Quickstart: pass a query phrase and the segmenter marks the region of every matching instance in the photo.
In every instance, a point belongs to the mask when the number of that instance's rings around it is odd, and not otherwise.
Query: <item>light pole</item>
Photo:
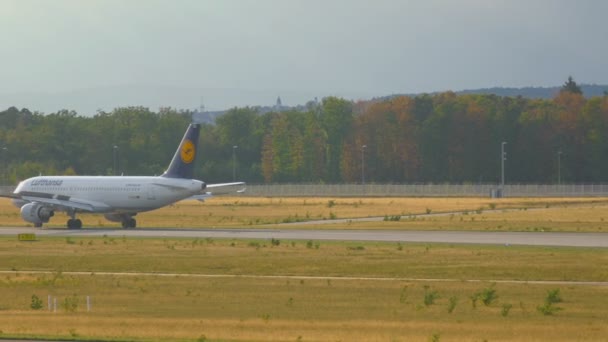
[[[114,145],[113,148],[113,172],[114,176],[116,176],[118,167],[117,168],[118,158],[118,151],[119,147],[116,145]]]
[[[504,141],[501,144],[501,198],[504,192],[504,186],[505,180],[504,169],[506,158],[505,145],[508,143]]]
[[[233,160],[233,182],[236,181],[236,150],[238,147],[237,145],[233,145],[232,150],[233,148],[233,156],[232,154]]]
[[[7,163],[8,157],[7,159],[8,148],[6,147],[2,147],[2,151],[4,167],[3,174],[3,178],[2,180],[4,184],[2,185],[7,185],[8,183],[8,161]]]
[[[367,149],[367,145],[362,145],[361,148],[361,184],[364,185],[365,183],[365,158],[364,160],[365,152],[364,154],[366,147]]]
[[[562,152],[560,149],[558,152],[558,186],[561,185],[561,158]]]

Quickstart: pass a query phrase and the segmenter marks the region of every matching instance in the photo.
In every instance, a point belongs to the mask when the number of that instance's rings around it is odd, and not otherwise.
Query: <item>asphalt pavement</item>
[[[372,229],[354,230],[328,229],[324,230],[312,229],[235,229],[218,228],[204,229],[179,229],[165,228],[152,229],[146,228],[124,229],[119,228],[113,229],[88,228],[77,230],[16,227],[0,227],[0,235],[9,236],[16,236],[23,233],[33,233],[39,236],[72,237],[100,237],[104,236],[117,237],[198,238],[253,239],[312,240],[403,242],[431,243],[476,244],[512,245],[588,247],[608,248],[608,233],[546,232],[492,232],[470,231],[420,231],[376,230]]]

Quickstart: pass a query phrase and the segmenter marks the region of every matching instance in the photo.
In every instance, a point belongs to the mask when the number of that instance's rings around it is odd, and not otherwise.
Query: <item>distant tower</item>
[[[280,97],[279,95],[276,101],[275,108],[275,110],[281,110],[282,108],[282,102]]]
[[[205,108],[203,100],[203,96],[201,96],[200,99],[200,104],[199,108],[192,113],[192,121],[195,123],[202,123],[213,122],[213,119],[205,112]]]
[[[202,95],[200,99],[200,104],[199,111],[200,113],[204,113],[205,112],[204,99]]]

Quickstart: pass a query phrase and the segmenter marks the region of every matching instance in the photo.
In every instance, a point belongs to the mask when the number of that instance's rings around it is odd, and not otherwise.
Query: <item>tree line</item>
[[[253,107],[234,108],[217,118],[215,124],[202,125],[196,177],[209,182],[231,181],[233,177],[252,183],[309,182],[317,183],[366,182],[387,183],[465,183],[490,183],[499,181],[501,169],[501,143],[506,142],[505,175],[507,182],[529,183],[584,182],[605,182],[608,178],[608,96],[585,98],[575,83],[570,79],[553,99],[531,99],[490,95],[457,95],[451,92],[411,97],[407,96],[356,102],[334,97],[308,103],[305,110],[260,113]],[[40,174],[125,175],[158,175],[164,171],[191,118],[192,112],[163,108],[156,112],[142,107],[118,108],[110,112],[101,112],[90,118],[65,110],[46,115],[12,107],[0,113],[0,156],[4,184]]]

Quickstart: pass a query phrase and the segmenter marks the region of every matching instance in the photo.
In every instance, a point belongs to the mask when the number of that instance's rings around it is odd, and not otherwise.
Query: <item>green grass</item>
[[[280,241],[278,245],[273,245],[272,240],[153,239],[107,238],[71,238],[71,244],[60,238],[48,238],[35,242],[19,242],[12,238],[0,238],[0,270],[34,270],[55,271],[195,273],[241,275],[285,275],[426,278],[452,279],[605,281],[608,277],[608,251],[603,249],[552,247],[453,245],[441,244],[375,243],[315,241]]]
[[[313,249],[304,241],[182,239],[78,238],[41,238],[35,242],[22,242],[0,237],[0,271],[8,271],[0,275],[0,338],[19,337],[155,341],[238,340],[261,341],[353,340],[426,341],[437,335],[441,341],[500,340],[600,340],[608,335],[608,299],[606,286],[564,284],[496,283],[492,280],[535,280],[606,281],[608,277],[608,249],[444,245],[439,244],[312,242]],[[45,310],[48,294],[77,305],[73,312],[61,309],[55,314]],[[560,301],[552,304],[560,309],[547,316],[539,309],[557,289]],[[485,306],[480,298],[474,307],[469,299],[489,289],[495,291],[495,298]],[[32,310],[32,294],[43,301],[43,310]],[[85,296],[93,297],[93,311],[86,312]],[[140,274],[104,274],[100,272],[135,272]],[[87,272],[77,276],[72,271]],[[174,273],[163,277],[158,273]]]

